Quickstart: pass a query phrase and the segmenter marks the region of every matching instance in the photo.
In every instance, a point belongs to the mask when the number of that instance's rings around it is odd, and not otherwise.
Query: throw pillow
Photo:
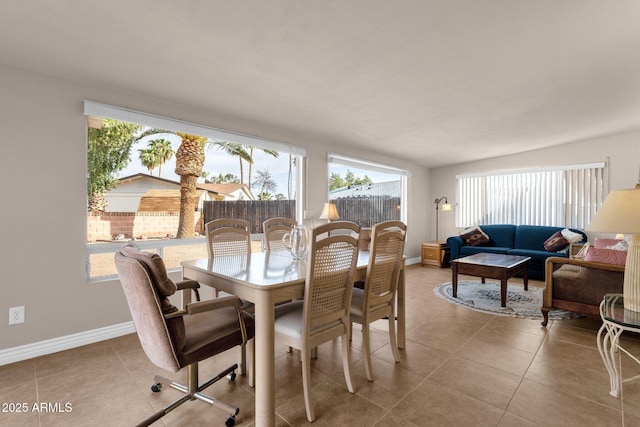
[[[488,245],[491,241],[488,235],[482,231],[482,229],[478,226],[474,226],[466,229],[460,232],[460,237],[464,240],[466,245],[473,246],[484,246]]]
[[[562,250],[567,247],[570,243],[563,235],[561,231],[558,231],[551,236],[544,242],[543,246],[547,252],[558,252]]]
[[[584,238],[581,234],[574,232],[566,228],[561,231],[562,236],[570,243],[575,243],[580,241]]]
[[[623,250],[627,250],[627,245],[625,239],[616,239],[596,238],[594,243],[594,247],[600,249],[610,249]]]
[[[584,259],[585,261],[589,261],[602,263],[609,264],[620,265],[625,266],[627,253],[624,251],[615,250],[611,249],[605,249],[593,247],[589,249]]]

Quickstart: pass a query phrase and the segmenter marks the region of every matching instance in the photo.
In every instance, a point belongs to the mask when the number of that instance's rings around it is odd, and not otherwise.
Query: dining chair
[[[370,330],[370,324],[378,319],[388,318],[388,324],[390,344],[395,362],[400,362],[396,339],[395,310],[395,303],[397,288],[403,257],[404,247],[406,236],[406,225],[400,221],[387,221],[375,224],[371,231],[372,236],[368,266],[364,283],[354,285],[351,308],[351,322],[362,324],[363,345],[365,356],[365,368],[367,379],[373,382],[373,373],[371,359]]]
[[[314,421],[315,417],[311,399],[311,352],[314,347],[341,337],[343,367],[347,388],[350,393],[355,392],[351,376],[351,354],[349,338],[351,324],[349,319],[353,285],[353,278],[358,256],[358,239],[360,227],[355,223],[344,221],[336,221],[314,228],[311,233],[309,257],[307,261],[304,299],[276,306],[274,327],[276,338],[286,344],[301,351],[304,399],[308,422]]]
[[[220,218],[211,221],[205,224],[205,234],[207,242],[208,255],[210,259],[214,259],[223,257],[227,258],[229,267],[236,269],[248,264],[251,253],[250,224],[247,220],[229,218]],[[242,310],[253,315],[255,310],[254,304],[241,298],[242,304]],[[253,387],[254,371],[254,364],[249,365],[251,370],[249,384]],[[242,357],[241,366],[244,367],[248,366],[246,360],[246,352],[242,351]],[[215,297],[219,296],[217,290],[213,284],[213,290]]]
[[[211,259],[217,256],[244,255],[251,254],[250,224],[247,220],[228,218],[220,218],[211,221],[205,224],[205,235],[207,239],[208,247],[208,254]]]
[[[198,374],[198,363],[204,360],[237,346],[244,347],[254,335],[254,318],[241,310],[242,303],[237,297],[231,296],[189,303],[181,310],[171,304],[169,297],[177,291],[188,291],[199,288],[197,281],[189,280],[176,283],[168,278],[163,260],[158,254],[140,251],[134,243],[127,243],[115,255],[115,264],[142,348],[150,361],[160,368],[174,372],[187,368],[187,386],[156,374],[151,390],[159,393],[164,385],[184,393],[180,398],[142,421],[138,426],[148,426],[187,401],[198,399],[227,412],[226,426],[233,426],[240,409],[206,395],[203,390],[226,376],[233,382],[238,365],[234,364],[200,385]]]
[[[293,219],[281,217],[269,218],[263,222],[263,245],[266,251],[267,255],[275,251],[288,251],[288,250],[283,241],[283,236],[286,234],[291,232],[292,228],[296,226],[297,222]]]

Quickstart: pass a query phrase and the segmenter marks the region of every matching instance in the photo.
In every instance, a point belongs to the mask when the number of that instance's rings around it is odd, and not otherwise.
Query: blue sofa
[[[545,260],[550,257],[569,257],[569,246],[560,252],[547,252],[544,247],[544,242],[555,233],[562,230],[562,227],[519,225],[499,224],[501,225],[481,225],[480,227],[484,233],[488,235],[491,240],[488,244],[481,246],[467,246],[461,236],[452,236],[447,239],[447,244],[450,249],[451,260],[479,253],[493,253],[526,256],[532,257],[527,266],[529,278],[539,280],[545,280]],[[587,235],[580,230],[570,229],[571,231],[581,234],[583,238],[582,242],[587,242]]]

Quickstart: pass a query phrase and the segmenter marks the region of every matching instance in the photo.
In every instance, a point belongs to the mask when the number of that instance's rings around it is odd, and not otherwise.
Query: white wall
[[[431,169],[431,190],[434,195],[445,195],[449,197],[450,202],[454,202],[456,193],[455,182],[455,175],[465,173],[477,173],[489,171],[518,169],[554,165],[566,165],[604,161],[609,160],[609,190],[633,188],[638,181],[638,175],[640,167],[640,131],[576,142],[545,149],[531,151],[524,153],[485,160]],[[445,238],[458,233],[460,229],[455,227],[455,217],[454,212],[440,212],[440,236]],[[434,221],[434,212],[429,219]],[[435,207],[432,202],[433,212]]]
[[[117,283],[86,284],[85,278],[86,206],[86,123],[83,113],[83,100],[87,99],[186,121],[305,146],[308,150],[308,175],[307,208],[316,219],[327,196],[327,150],[411,170],[413,176],[409,180],[409,206],[407,256],[419,257],[420,242],[427,237],[426,218],[429,182],[428,170],[415,165],[366,152],[352,150],[337,142],[318,140],[306,135],[294,135],[273,126],[226,116],[223,111],[205,110],[163,101],[160,94],[156,100],[140,97],[133,94],[86,86],[16,69],[0,66],[0,115],[2,122],[0,166],[0,185],[2,197],[0,221],[4,246],[0,262],[2,281],[2,297],[0,301],[0,351],[7,349],[127,322],[130,318],[123,294]],[[9,307],[26,306],[26,324],[7,326]],[[40,195],[34,202],[33,194]]]

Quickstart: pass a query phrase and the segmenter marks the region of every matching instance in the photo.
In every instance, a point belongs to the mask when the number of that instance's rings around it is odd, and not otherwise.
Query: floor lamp
[[[614,233],[631,234],[632,238],[628,249],[625,267],[623,288],[624,300],[624,308],[636,312],[640,312],[640,184],[637,184],[634,189],[624,190],[615,190],[610,192],[587,228],[588,231]]]
[[[448,203],[448,201],[447,197],[443,196],[435,199],[436,221],[436,229],[435,240],[438,241],[439,218],[439,205],[444,199],[444,202],[442,206],[442,211],[451,211],[452,209],[452,205]]]

